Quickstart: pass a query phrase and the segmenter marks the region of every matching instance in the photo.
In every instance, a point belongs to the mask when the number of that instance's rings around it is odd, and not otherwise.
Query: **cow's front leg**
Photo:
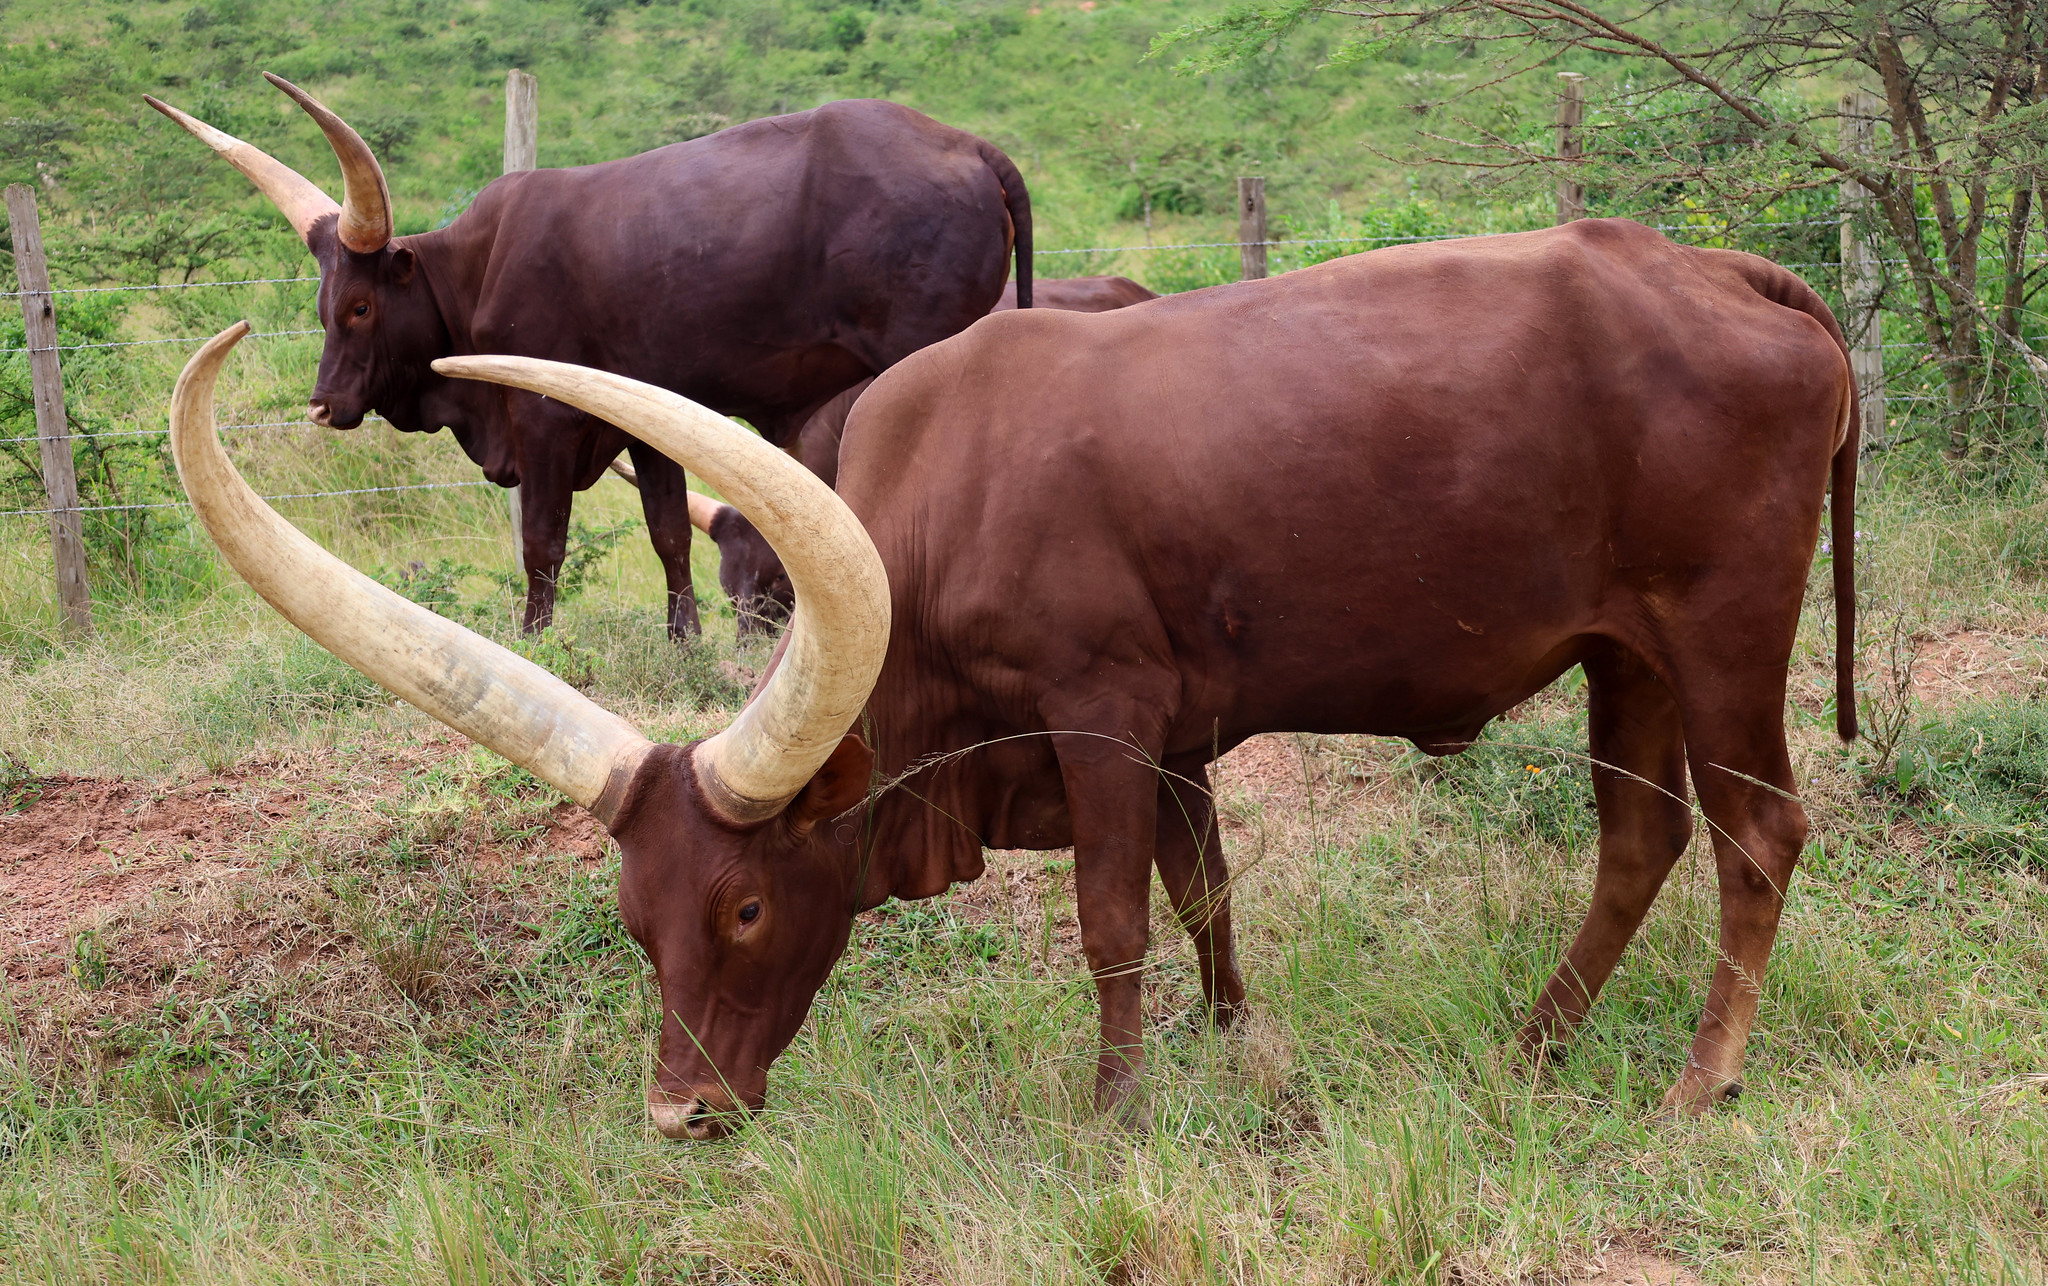
[[[636,439],[627,447],[633,460],[650,539],[663,568],[667,590],[667,624],[670,637],[678,643],[700,635],[701,627],[690,563],[692,528],[689,518],[686,474],[682,467],[657,450]]]
[[[1106,737],[1055,734],[1054,740],[1066,790],[1074,835],[1077,902],[1084,952],[1099,992],[1101,1040],[1095,1087],[1096,1108],[1133,1127],[1143,1119],[1142,1098],[1136,1093],[1142,1066],[1142,980],[1148,942],[1150,881],[1157,816],[1158,773],[1156,753]]]
[[[528,594],[521,629],[531,635],[547,628],[553,621],[558,577],[565,558],[571,510],[572,484],[568,470],[544,468],[523,468],[520,490],[521,528]]]

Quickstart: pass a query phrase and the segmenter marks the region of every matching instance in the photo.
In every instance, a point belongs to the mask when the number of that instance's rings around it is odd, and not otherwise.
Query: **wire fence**
[[[258,498],[268,501],[283,501],[383,493],[480,487],[495,485],[485,480],[433,482],[267,495]],[[97,513],[190,508],[189,500],[121,505],[80,506],[66,509],[60,512]],[[57,511],[46,507],[0,511],[0,517],[45,516]]]
[[[1486,233],[1418,234],[1294,237],[1051,248],[1035,250],[1035,258],[1258,248],[1309,248],[1350,245],[1374,247],[1464,239],[1495,234]],[[167,291],[224,290],[263,286],[299,286],[319,283],[318,275],[235,278],[230,280],[63,287],[35,292],[17,290],[0,292],[0,297],[16,299],[32,292],[66,296]],[[1838,219],[1760,221],[1728,225],[1650,224],[1653,229],[1678,239],[1689,238],[1723,241],[1755,232],[1806,228],[1835,234],[1842,226]],[[491,486],[486,480],[410,483],[278,493],[262,499],[285,501]],[[0,348],[0,358],[20,354],[196,345],[213,337],[197,335]],[[22,508],[0,511],[0,518],[47,516],[55,512],[102,513],[190,508],[184,500],[145,503]],[[70,433],[73,441],[163,437],[166,428],[131,428]],[[299,418],[221,425],[221,432],[279,430],[314,426],[314,421]],[[320,328],[251,331],[251,339],[298,339],[324,334]],[[1931,348],[1929,341],[1891,341],[1875,347],[1886,353],[1920,353]],[[1940,394],[1903,392],[1889,394],[1888,401],[1903,404],[1944,402]],[[1840,260],[1811,260],[1781,263],[1792,270],[1842,269]],[[38,442],[38,434],[0,438],[0,446]],[[1910,263],[1900,256],[1870,260],[1879,265],[1897,267]],[[2031,262],[2048,261],[2048,252],[2026,255]]]

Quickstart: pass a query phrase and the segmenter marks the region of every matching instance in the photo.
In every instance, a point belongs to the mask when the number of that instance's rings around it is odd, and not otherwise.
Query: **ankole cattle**
[[[620,912],[657,971],[664,1015],[650,1110],[662,1133],[705,1138],[764,1102],[769,1064],[793,1037],[864,907],[941,892],[983,872],[983,848],[1074,848],[1079,925],[1100,997],[1099,1105],[1128,1107],[1140,1070],[1140,991],[1153,869],[1195,943],[1209,1013],[1227,1023],[1243,1006],[1226,870],[1205,773],[1215,753],[1268,730],[1397,735],[1442,756],[1576,664],[1588,677],[1599,868],[1583,926],[1528,1016],[1521,1044],[1538,1058],[1582,1020],[1692,833],[1688,777],[1710,829],[1721,893],[1718,959],[1693,1048],[1665,1101],[1695,1113],[1736,1090],[1767,960],[1806,827],[1784,741],[1787,665],[1831,484],[1839,733],[1852,738],[1854,388],[1840,331],[1821,300],[1790,271],[1740,253],[1680,247],[1638,224],[1598,219],[1538,232],[1396,247],[1105,314],[1009,312],[911,357],[878,379],[847,422],[837,496],[785,455],[684,398],[613,375],[515,357],[448,358],[443,372],[545,393],[619,425],[710,480],[780,551],[796,591],[793,622],[771,671],[728,729],[691,745],[658,744],[536,667],[354,574],[262,506],[227,465],[212,424],[211,381],[241,327],[213,340],[188,366],[174,399],[173,445],[194,506],[228,558],[285,616],[382,685],[556,785],[597,815],[621,846]]]
[[[403,432],[449,430],[493,483],[520,487],[529,631],[550,623],[575,492],[591,487],[623,449],[636,461],[650,538],[666,572],[669,630],[678,637],[697,632],[684,473],[672,462],[579,410],[524,393],[446,379],[430,363],[447,354],[510,353],[570,361],[637,377],[748,420],[773,443],[792,442],[809,416],[837,393],[984,316],[1002,293],[1014,248],[1018,287],[1028,302],[1031,228],[1028,194],[1015,166],[991,144],[888,101],[850,100],[742,125],[622,160],[571,169],[525,171],[495,179],[449,227],[396,238],[386,178],[357,132],[303,91],[271,74],[268,79],[314,117],[342,163],[345,197],[340,204],[270,156],[151,97],[147,101],[239,168],[289,219],[321,266],[318,312],[326,339],[311,400],[311,419],[338,429],[354,428],[373,409]]]
[[[720,553],[719,579],[737,614],[740,635],[769,631],[787,619],[792,603],[791,590],[779,560],[755,527],[730,506],[693,502],[692,517],[697,527],[713,540]],[[1041,279],[1033,284],[1033,307],[1078,312],[1106,312],[1159,297],[1141,284],[1116,275],[1066,279]],[[811,416],[800,434],[796,453],[803,464],[829,486],[835,486],[841,437],[851,407],[873,380],[865,380],[837,395]],[[1016,308],[1015,283],[1006,285],[993,313]],[[637,485],[634,472],[615,463],[614,468]]]

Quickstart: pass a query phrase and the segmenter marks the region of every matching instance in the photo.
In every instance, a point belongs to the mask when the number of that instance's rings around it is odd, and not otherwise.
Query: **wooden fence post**
[[[1561,82],[1556,115],[1556,154],[1565,164],[1559,174],[1556,190],[1556,224],[1563,224],[1586,217],[1585,190],[1571,162],[1583,155],[1583,140],[1580,132],[1584,113],[1584,74],[1562,71],[1557,77]]]
[[[1841,322],[1850,346],[1851,366],[1859,387],[1863,440],[1866,445],[1884,445],[1888,436],[1881,316],[1883,272],[1878,253],[1867,237],[1874,200],[1872,193],[1855,179],[1846,179],[1840,187],[1840,247],[1845,308]],[[1867,158],[1874,155],[1874,124],[1884,113],[1884,100],[1864,91],[1849,91],[1840,97],[1840,145],[1845,156]]]
[[[537,77],[513,68],[508,73],[506,85],[506,119],[504,141],[503,172],[507,174],[537,169]],[[522,576],[527,570],[524,554],[521,488],[514,486],[508,490],[507,496],[516,568]]]
[[[74,467],[57,344],[58,337],[34,190],[26,184],[14,184],[5,190],[23,314],[42,467],[50,508],[49,517],[58,595],[68,630],[77,636],[92,633],[91,608]]]
[[[1244,176],[1237,179],[1237,200],[1239,216],[1239,236],[1241,259],[1241,280],[1263,279],[1268,275],[1266,245],[1268,236],[1263,176]]]

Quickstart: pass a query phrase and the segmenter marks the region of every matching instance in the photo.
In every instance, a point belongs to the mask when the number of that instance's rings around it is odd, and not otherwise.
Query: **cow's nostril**
[[[728,1126],[725,1113],[719,1111],[703,1099],[699,1099],[689,1117],[687,1124],[688,1136],[694,1140],[707,1140],[719,1137],[727,1132]]]

